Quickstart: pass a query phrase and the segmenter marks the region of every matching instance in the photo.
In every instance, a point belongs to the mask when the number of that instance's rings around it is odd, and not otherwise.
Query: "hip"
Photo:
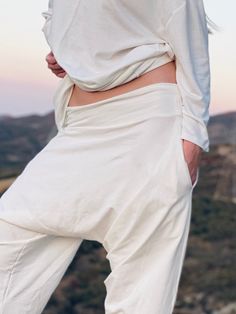
[[[104,91],[89,92],[81,89],[80,87],[74,84],[72,90],[68,103],[68,107],[79,106],[84,105],[92,103],[122,94],[136,89],[142,87],[152,84],[161,83],[171,83],[176,84],[176,73],[175,62],[171,61],[148,72],[126,83]]]

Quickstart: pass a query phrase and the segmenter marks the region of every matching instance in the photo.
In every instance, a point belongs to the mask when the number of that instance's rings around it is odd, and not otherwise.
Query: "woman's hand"
[[[63,78],[66,74],[65,70],[58,64],[52,52],[52,50],[46,57],[46,61],[48,64],[48,68],[57,76],[61,78]]]
[[[202,150],[202,148],[196,144],[184,139],[182,139],[184,153],[185,159],[188,165],[189,170],[192,182],[193,185],[195,181],[196,180],[197,172],[198,167],[199,167]]]

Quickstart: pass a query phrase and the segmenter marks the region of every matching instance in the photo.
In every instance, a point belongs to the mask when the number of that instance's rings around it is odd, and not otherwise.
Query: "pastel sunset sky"
[[[22,116],[34,113],[45,114],[53,109],[52,98],[57,85],[60,79],[51,73],[47,68],[45,57],[49,50],[41,29],[44,22],[41,12],[47,9],[48,1],[46,0],[37,1],[27,0],[22,1],[4,0],[0,0],[0,17],[1,21],[0,36],[0,96],[0,115],[5,114],[15,116]],[[236,110],[236,64],[235,60],[236,52],[236,41],[234,40],[236,33],[236,21],[235,17],[236,7],[236,0],[230,0],[219,1],[214,0],[204,0],[207,15],[222,29],[210,37],[210,52],[212,81],[211,79],[212,94],[210,108],[210,114],[215,114],[229,111]]]

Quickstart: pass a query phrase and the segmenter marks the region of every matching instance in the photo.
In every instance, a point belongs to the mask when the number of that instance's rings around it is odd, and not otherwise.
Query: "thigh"
[[[86,217],[86,204],[83,200],[83,196],[86,192],[87,185],[84,179],[87,168],[85,164],[84,153],[79,141],[76,137],[71,137],[58,133],[25,167],[21,173],[5,192],[0,199],[0,219],[37,232],[61,236],[76,236],[80,237],[79,228]]]
[[[133,155],[128,147],[129,139],[126,132],[104,130],[90,129],[86,126],[83,130],[76,127],[70,126],[56,135],[26,166],[20,174],[0,199],[0,219],[27,229],[34,231],[58,236],[75,237],[102,242],[104,235],[128,196],[135,192],[135,187],[141,183],[142,176],[137,174],[137,167],[133,160]],[[114,137],[117,142],[114,151]],[[135,177],[140,178],[134,183]]]
[[[15,313],[16,309],[20,313],[40,314],[47,303],[50,297],[62,278],[80,246],[82,239],[76,238],[68,238],[34,232],[9,223],[0,219],[0,280],[1,284],[0,289],[0,297],[1,309],[4,313],[9,314]]]

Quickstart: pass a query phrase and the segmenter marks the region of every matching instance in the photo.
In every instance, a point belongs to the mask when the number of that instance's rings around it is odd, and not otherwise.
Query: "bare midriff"
[[[147,85],[158,83],[172,83],[176,84],[176,70],[175,61],[172,61],[147,72],[140,76],[128,82],[105,91],[87,91],[83,90],[76,85],[74,85],[70,99],[69,98],[68,106],[79,106],[88,104],[92,103],[112,97]]]

